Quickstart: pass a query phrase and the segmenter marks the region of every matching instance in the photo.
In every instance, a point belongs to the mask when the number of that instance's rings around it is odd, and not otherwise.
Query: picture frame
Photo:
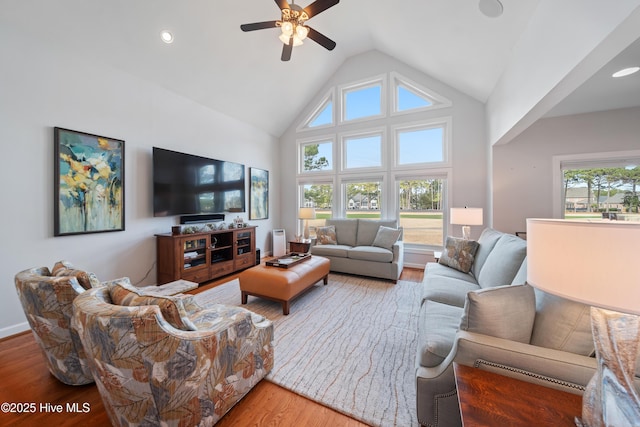
[[[268,219],[269,209],[269,172],[262,169],[252,167],[250,170],[250,189],[249,212],[249,219],[252,220]]]
[[[60,236],[119,231],[125,231],[125,197],[124,177],[125,141],[88,133],[58,127],[54,127],[54,236]]]

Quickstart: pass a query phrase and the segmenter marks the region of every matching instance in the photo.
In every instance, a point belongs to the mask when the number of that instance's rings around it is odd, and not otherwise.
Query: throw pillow
[[[591,327],[590,306],[550,294],[540,290],[536,290],[537,306],[537,313],[530,344],[543,347],[561,350],[590,357],[595,350]]]
[[[465,303],[464,312],[460,324],[460,329],[528,344],[531,338],[536,311],[535,293],[532,286],[526,285],[511,285],[489,288],[468,292]]]
[[[474,257],[479,245],[477,241],[467,240],[448,236],[445,243],[445,247],[439,260],[439,264],[441,264],[453,268],[462,272],[467,273],[470,271],[474,261]]]
[[[60,268],[56,270],[55,277],[76,277],[79,283],[85,290],[96,287],[100,287],[100,282],[94,273],[88,272],[82,270],[66,268]]]
[[[383,226],[380,226],[373,242],[373,246],[379,247],[391,250],[396,241],[398,240],[401,234],[402,230]]]
[[[188,317],[188,313],[184,307],[181,297],[175,296],[174,297],[154,295],[148,295],[139,294],[133,285],[129,284],[128,279],[113,284],[109,289],[109,293],[113,304],[125,306],[138,306],[157,305],[160,309],[161,313],[165,320],[175,328],[187,331],[195,331],[197,328]]]
[[[323,227],[318,227],[316,230],[317,244],[322,245],[337,245],[337,240],[336,235],[335,226],[325,226]]]

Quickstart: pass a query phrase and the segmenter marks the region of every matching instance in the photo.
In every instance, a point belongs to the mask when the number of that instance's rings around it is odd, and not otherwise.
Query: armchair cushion
[[[89,272],[82,270],[71,268],[67,268],[66,267],[62,268],[54,269],[55,273],[53,275],[56,277],[75,277],[80,285],[86,290],[95,287],[101,286],[100,282],[94,273]]]
[[[532,287],[528,285],[508,285],[503,287],[489,288],[469,292],[465,303],[464,312],[460,322],[460,329],[465,331],[474,332],[523,343],[530,343],[536,311],[535,293]]]
[[[448,236],[445,243],[445,247],[439,261],[440,264],[450,267],[462,272],[467,273],[471,270],[474,260],[475,254],[478,248],[478,242],[454,237]]]
[[[116,305],[127,306],[140,306],[157,305],[166,321],[174,327],[181,330],[190,331],[196,331],[198,329],[189,318],[181,297],[179,296],[165,296],[146,294],[148,295],[141,294],[136,291],[134,286],[123,280],[115,283],[109,288],[109,292],[112,303]],[[184,296],[188,298],[191,296]]]
[[[530,344],[537,346],[561,350],[586,356],[590,356],[595,350],[591,331],[590,306],[549,294],[539,290],[535,290],[537,298],[537,311]]]
[[[374,246],[384,248],[390,250],[394,244],[399,238],[402,231],[398,229],[383,226],[379,226],[378,230],[372,244]]]

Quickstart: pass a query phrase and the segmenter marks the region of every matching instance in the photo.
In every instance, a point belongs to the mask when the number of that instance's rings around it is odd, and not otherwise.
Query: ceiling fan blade
[[[310,27],[307,27],[309,30],[307,37],[311,39],[327,49],[328,50],[332,50],[336,47],[336,43],[332,40]]]
[[[283,48],[281,58],[282,61],[289,61],[291,57],[293,46],[293,36],[292,34],[289,40],[289,43],[284,45]]]
[[[304,10],[310,18],[339,3],[339,0],[316,0],[315,2],[304,8]]]
[[[278,6],[280,10],[289,9],[290,9],[290,6],[287,0],[275,0],[275,2]]]
[[[240,26],[241,30],[246,32],[251,31],[264,29],[271,28],[275,28],[278,21],[267,21],[263,22],[253,23],[248,24],[244,24]]]

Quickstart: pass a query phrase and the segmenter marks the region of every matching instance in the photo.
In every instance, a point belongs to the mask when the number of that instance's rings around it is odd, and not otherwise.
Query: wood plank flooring
[[[0,403],[7,402],[35,404],[35,413],[12,413],[0,412],[0,426],[8,425],[29,427],[36,426],[56,425],[61,427],[86,425],[97,426],[109,426],[109,421],[96,386],[92,384],[84,386],[69,386],[61,383],[48,372],[44,359],[30,331],[0,340]],[[263,380],[222,418],[217,425],[221,427],[256,426],[327,426],[362,427],[367,425],[267,381]],[[418,269],[405,268],[400,279],[420,283],[424,272]],[[229,276],[199,287],[197,293],[230,280],[235,276]],[[58,408],[54,405],[62,405],[62,413],[50,412]],[[75,408],[79,412],[71,412]]]

